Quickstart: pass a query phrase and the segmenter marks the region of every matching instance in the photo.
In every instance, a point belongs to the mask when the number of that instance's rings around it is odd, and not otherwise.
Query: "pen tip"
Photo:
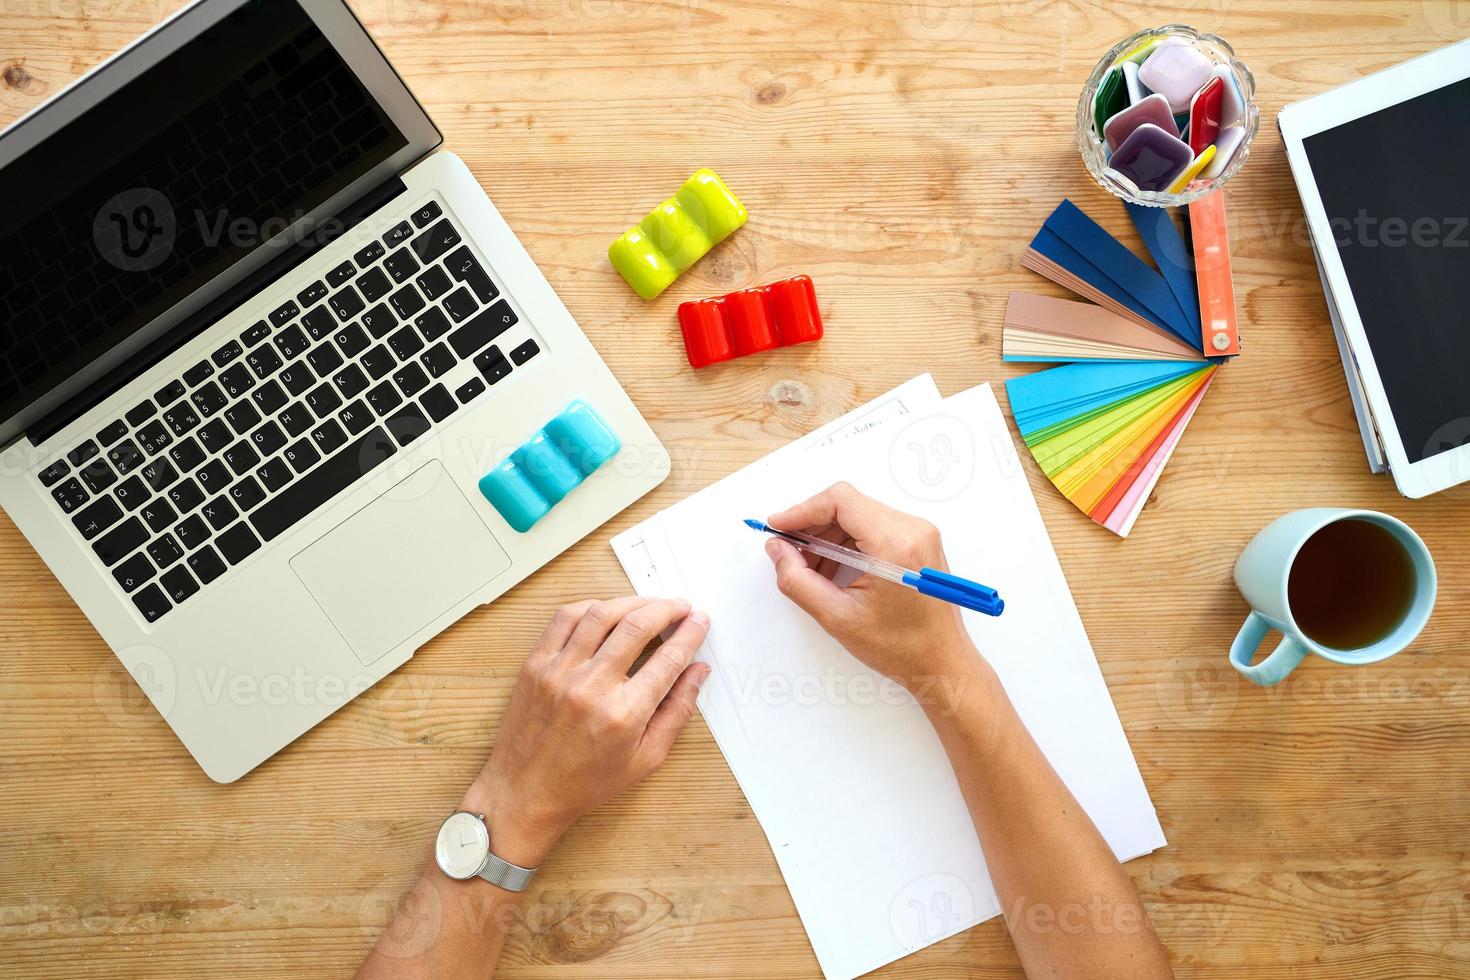
[[[744,522],[746,526],[758,531],[766,531],[766,526],[764,522],[753,519],[745,519]]]

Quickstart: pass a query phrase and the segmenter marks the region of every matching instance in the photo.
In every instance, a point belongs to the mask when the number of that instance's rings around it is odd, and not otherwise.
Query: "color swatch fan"
[[[1190,245],[1164,210],[1125,204],[1158,269],[1147,264],[1068,201],[1062,201],[1035,238],[1022,263],[1090,301],[1083,303],[1017,292],[1008,299],[1003,336],[1003,357],[1010,361],[1071,362],[1057,368],[1010,380],[1006,385],[1015,422],[1038,465],[1059,490],[1093,520],[1122,536],[1127,536],[1212,381],[1220,360],[1239,352],[1221,195],[1216,194],[1189,205]]]

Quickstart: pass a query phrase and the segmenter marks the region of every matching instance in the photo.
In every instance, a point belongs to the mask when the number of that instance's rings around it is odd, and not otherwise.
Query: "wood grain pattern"
[[[1123,232],[1129,223],[1082,169],[1070,135],[1076,95],[1099,52],[1143,23],[1187,22],[1230,38],[1258,77],[1264,126],[1228,202],[1246,354],[1221,372],[1130,540],[1121,542],[1085,521],[1027,461],[1032,484],[1171,843],[1131,867],[1182,977],[1444,977],[1470,970],[1470,558],[1463,547],[1470,486],[1413,502],[1367,471],[1274,118],[1281,105],[1470,35],[1466,0],[1212,0],[1200,3],[884,0],[365,0],[354,7],[513,226],[675,456],[668,483],[497,603],[465,618],[392,676],[237,785],[214,786],[196,768],[12,524],[0,521],[0,975],[31,978],[346,975],[367,951],[396,897],[426,861],[434,827],[482,761],[524,652],[558,602],[628,590],[606,542],[611,534],[918,372],[932,371],[945,394],[1019,373],[1000,361],[1000,322],[1009,289],[1059,293],[1017,263],[1028,238],[1063,194]],[[818,969],[764,838],[703,724],[696,720],[660,774],[575,827],[542,876],[506,956],[505,978],[817,978]],[[1300,506],[1340,503],[1382,508],[1417,527],[1438,559],[1442,593],[1436,617],[1409,654],[1360,671],[1309,663],[1275,691],[1250,689],[1228,669],[1223,653],[1245,611],[1229,580],[1236,552],[1272,516]],[[10,0],[0,4],[0,123],[9,122],[173,10],[178,0]],[[638,301],[606,263],[605,245],[698,166],[714,166],[746,201],[754,219],[657,302]],[[816,278],[829,330],[824,341],[694,373],[684,364],[672,307],[680,300],[804,272]],[[1021,975],[1001,924],[993,921],[878,972],[888,978],[1001,978]]]

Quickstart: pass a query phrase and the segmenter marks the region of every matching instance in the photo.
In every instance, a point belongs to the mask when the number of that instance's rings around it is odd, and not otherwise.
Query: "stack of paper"
[[[1217,370],[1201,349],[1201,313],[1190,249],[1165,210],[1128,205],[1129,213],[1158,269],[1143,261],[1067,200],[1047,220],[1023,258],[1023,264],[1094,302],[1090,304],[1012,292],[1006,310],[1003,347],[1006,360],[1073,362],[1063,367],[1006,383],[1018,428],[1045,475],[1090,518],[1122,536],[1130,531]]]
[[[715,668],[700,695],[700,708],[768,838],[826,978],[848,980],[998,914],[1000,907],[959,787],[933,728],[910,694],[861,665],[777,591],[763,536],[743,526],[744,517],[767,517],[843,478],[885,503],[923,516],[940,526],[953,570],[999,588],[1007,607],[998,619],[966,612],[966,625],[1048,758],[1121,860],[1164,845],[1161,830],[997,405],[988,385],[943,400],[925,375],[675,505],[612,540],[616,554],[640,595],[683,595],[711,614],[712,627],[700,657]],[[938,676],[922,695],[940,705],[963,694],[960,678]]]

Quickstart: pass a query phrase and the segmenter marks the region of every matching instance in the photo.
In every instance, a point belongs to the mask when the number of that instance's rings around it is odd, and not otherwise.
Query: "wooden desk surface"
[[[606,542],[612,534],[914,374],[930,370],[945,394],[1019,373],[999,359],[1001,315],[1009,289],[1058,292],[1018,264],[1024,245],[1063,194],[1122,232],[1125,215],[1084,173],[1071,134],[1076,93],[1101,51],[1142,24],[1181,21],[1228,36],[1259,79],[1264,119],[1251,161],[1229,196],[1237,291],[1249,352],[1222,371],[1129,541],[1088,523],[1030,466],[1031,481],[1169,840],[1168,848],[1129,865],[1182,977],[1441,977],[1470,970],[1470,560],[1464,549],[1470,486],[1413,502],[1367,470],[1274,117],[1281,105],[1470,35],[1470,4],[1463,0],[1084,4],[1031,0],[946,7],[938,0],[666,0],[360,0],[359,14],[526,244],[675,457],[671,480],[497,603],[467,616],[397,672],[241,782],[221,787],[206,780],[14,527],[0,516],[0,975],[33,978],[348,975],[374,940],[393,900],[425,865],[435,827],[484,758],[521,658],[557,603],[629,590]],[[660,774],[577,825],[541,876],[505,959],[503,977],[819,977],[819,971],[765,839],[701,720],[696,719]],[[1277,690],[1254,690],[1228,670],[1224,650],[1245,613],[1229,572],[1245,540],[1280,512],[1320,503],[1379,507],[1412,523],[1433,549],[1442,579],[1438,612],[1410,653],[1368,670],[1308,663]],[[0,4],[0,122],[8,122],[172,11],[178,0],[23,0]],[[638,301],[606,263],[605,245],[699,166],[714,166],[749,205],[752,222],[656,303]],[[829,332],[821,343],[694,374],[684,362],[673,311],[678,301],[799,273],[816,278]],[[998,919],[879,971],[887,978],[1018,977],[1021,972]]]

